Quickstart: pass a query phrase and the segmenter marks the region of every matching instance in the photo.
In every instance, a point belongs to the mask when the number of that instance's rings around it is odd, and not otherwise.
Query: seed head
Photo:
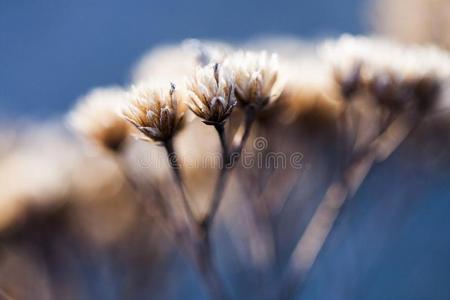
[[[126,92],[120,88],[111,87],[109,88],[98,88],[93,90],[80,100],[76,107],[69,115],[68,120],[71,127],[99,145],[109,150],[116,151],[120,150],[131,129],[130,125],[126,122],[118,115],[118,111],[123,104],[126,98]]]
[[[276,99],[280,94],[282,89],[279,85],[278,78],[278,60],[276,54],[269,55],[265,52],[256,53],[254,52],[244,52],[240,51],[227,58],[224,63],[234,74],[235,88],[235,95],[240,104],[244,106],[251,105],[259,109],[261,109],[271,101]]]
[[[393,109],[403,109],[407,107],[413,107],[420,111],[426,110],[434,106],[439,97],[441,88],[450,77],[450,56],[444,51],[432,46],[403,45],[382,39],[363,37],[354,37],[346,35],[336,41],[326,43],[322,48],[322,54],[331,64],[339,78],[338,82],[344,95],[353,93],[357,89],[366,89],[383,105]]]
[[[187,104],[193,113],[203,120],[204,123],[211,125],[223,123],[228,118],[237,102],[234,93],[234,89],[230,74],[222,65],[216,64],[212,65],[208,65],[202,68],[197,69],[195,76],[187,83],[188,91],[188,95]]]
[[[182,127],[185,108],[177,101],[181,97],[176,89],[174,84],[171,84],[169,89],[157,88],[142,85],[137,87],[133,87],[128,97],[129,101],[128,105],[123,109],[122,114],[124,118],[130,122],[147,137],[154,141],[161,142],[171,139],[178,131]]]
[[[304,50],[300,53],[290,57],[283,56],[280,66],[280,74],[286,77],[284,89],[277,104],[285,104],[286,106],[283,110],[283,115],[282,120],[287,123],[296,120],[300,117],[305,117],[311,115],[329,117],[334,117],[339,113],[342,107],[342,101],[333,78],[330,74],[328,66],[316,56],[315,52],[308,52]]]

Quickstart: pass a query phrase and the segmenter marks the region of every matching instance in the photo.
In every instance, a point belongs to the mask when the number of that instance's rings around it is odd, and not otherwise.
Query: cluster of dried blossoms
[[[291,278],[302,277],[313,263],[345,199],[355,191],[374,162],[390,154],[428,112],[434,109],[449,80],[450,62],[449,55],[433,47],[404,46],[373,38],[344,36],[338,40],[324,43],[311,64],[287,59],[279,68],[277,56],[262,52],[236,52],[221,56],[217,62],[201,59],[197,67],[186,72],[189,78],[185,84],[166,83],[162,86],[140,85],[132,88],[124,98],[125,104],[119,115],[110,112],[114,109],[91,104],[95,99],[88,99],[72,114],[76,129],[119,156],[128,135],[136,134],[142,139],[156,142],[164,146],[183,204],[185,221],[174,220],[174,238],[194,261],[214,297],[221,299],[226,295],[211,260],[211,227],[222,198],[227,181],[231,157],[238,157],[249,135],[251,127],[264,108],[273,103],[287,106],[282,115],[295,119],[295,114],[305,111],[305,106],[313,107],[317,104],[336,114],[343,130],[358,133],[358,124],[347,123],[347,113],[352,113],[355,105],[363,114],[376,115],[380,121],[373,135],[365,139],[356,152],[357,140],[350,144],[350,157],[347,165],[343,167],[342,177],[330,187],[316,213],[293,254],[288,272]],[[186,194],[185,179],[182,175],[173,140],[186,124],[187,108],[205,124],[215,127],[221,144],[223,161],[209,208],[204,215],[199,216],[192,206],[192,199]],[[224,125],[238,108],[244,115],[238,130],[225,130]],[[172,204],[164,205],[170,218]],[[289,292],[292,288],[288,286],[284,290]]]
[[[182,123],[183,109],[183,104],[187,105],[192,112],[206,124],[211,125],[223,124],[231,114],[238,101],[242,107],[252,107],[252,109],[261,110],[268,104],[271,99],[275,99],[279,93],[275,91],[274,86],[277,81],[278,70],[275,55],[269,58],[266,53],[239,52],[226,58],[223,64],[215,63],[198,68],[185,87],[178,91],[174,84],[170,84],[170,90],[165,93],[161,90],[146,87],[140,88],[133,88],[130,94],[131,104],[123,113],[126,118],[150,139],[157,141],[164,141],[173,137]]]
[[[237,52],[226,57],[221,63],[217,62],[197,67],[193,74],[181,88],[172,83],[162,86],[141,85],[131,88],[126,97],[128,103],[123,106],[120,115],[122,119],[96,104],[96,99],[89,99],[81,104],[70,117],[76,129],[114,153],[120,154],[119,146],[124,144],[127,136],[131,131],[127,124],[133,125],[138,133],[140,139],[156,142],[164,146],[183,204],[186,218],[182,229],[178,224],[174,230],[185,232],[185,235],[173,234],[174,240],[179,240],[180,248],[187,248],[187,253],[193,257],[213,296],[222,299],[225,294],[213,266],[210,251],[210,233],[214,218],[220,204],[225,187],[230,156],[238,157],[245,143],[252,124],[258,113],[280,95],[280,88],[277,84],[278,74],[277,59],[275,55],[270,56],[264,52]],[[187,195],[176,152],[174,148],[173,140],[186,122],[184,117],[187,107],[206,124],[216,128],[222,147],[222,160],[221,169],[211,201],[210,207],[204,216],[197,216]],[[236,138],[237,144],[228,145],[228,140],[223,126],[238,105],[241,109],[251,116],[242,125],[242,131],[248,133]],[[114,143],[106,137],[115,133],[114,127],[120,135],[120,142],[114,134]],[[99,127],[91,126],[96,117],[100,120],[104,118]],[[177,224],[181,222],[173,219],[172,223]],[[89,107],[94,109],[87,111]],[[86,126],[82,126],[83,120]]]
[[[440,106],[439,100],[443,100],[450,81],[450,57],[446,52],[431,46],[405,46],[385,40],[365,37],[354,37],[345,35],[336,41],[325,42],[320,49],[320,54],[330,67],[330,74],[334,77],[337,89],[343,102],[343,107],[338,122],[345,138],[342,142],[344,151],[341,175],[330,186],[299,241],[291,257],[287,271],[289,279],[285,286],[285,296],[290,298],[297,285],[310,269],[333,226],[345,201],[356,192],[374,163],[382,161],[388,157],[420,123],[423,119]],[[359,123],[367,122],[365,127],[357,122],[349,123],[348,113],[356,113],[361,117],[352,116],[351,120],[360,119]]]
[[[344,36],[337,41],[326,43],[321,50],[326,60],[330,61],[335,71],[335,75],[341,87],[342,94],[349,99],[353,93],[365,90],[376,98],[381,105],[397,110],[403,109],[407,106],[413,106],[419,110],[426,110],[433,107],[434,101],[438,98],[441,87],[444,86],[450,75],[449,61],[448,54],[433,46],[404,46],[385,40],[363,37]]]

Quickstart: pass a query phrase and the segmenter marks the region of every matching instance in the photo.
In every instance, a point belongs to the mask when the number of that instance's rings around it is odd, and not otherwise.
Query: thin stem
[[[133,192],[133,193],[137,194],[140,190],[139,186],[135,179],[130,173],[126,163],[122,154],[112,153],[111,157],[115,162],[118,169],[124,179],[124,180],[129,187]]]
[[[114,153],[112,157],[125,181],[137,202],[138,205],[142,206],[144,212],[156,222],[164,232],[167,237],[171,238],[173,228],[169,226],[170,222],[166,222],[174,215],[171,212],[171,207],[168,205],[160,191],[154,184],[148,182],[148,189],[143,190],[143,186],[138,183],[135,177],[130,174],[130,171],[122,155]],[[154,199],[159,209],[159,214],[154,212],[154,209],[149,208],[148,204],[148,194],[152,195],[152,199]]]
[[[229,158],[228,148],[224,132],[224,124],[216,124],[215,128],[218,134],[220,140],[222,151],[222,160],[218,177],[215,187],[211,202],[211,206],[207,214],[201,224],[207,235],[209,235],[212,223],[219,208],[224,192],[228,178],[229,170],[228,168]]]
[[[209,234],[210,228],[219,208],[230,172],[236,165],[241,155],[244,146],[248,138],[256,116],[256,111],[252,106],[246,107],[244,123],[235,137],[232,145],[231,152],[229,152],[225,136],[223,124],[218,124],[214,126],[218,134],[221,143],[222,151],[222,164],[216,184],[211,202],[211,207],[204,219],[201,225],[206,232],[206,234]]]
[[[205,282],[210,294],[213,299],[220,300],[224,300],[228,299],[227,293],[225,288],[220,277],[218,270],[215,268],[212,253],[210,238],[208,235],[204,235],[197,248],[197,261],[196,261],[199,272]]]
[[[222,123],[218,124],[217,124],[214,126],[217,132],[219,137],[222,150],[222,154],[228,155],[228,147],[225,135],[225,131],[224,124]],[[223,163],[224,163],[225,166],[225,160]],[[227,157],[226,158],[227,160]]]
[[[294,297],[300,282],[304,280],[317,258],[340,213],[345,202],[349,197],[353,196],[358,189],[369,172],[374,163],[386,158],[385,153],[391,154],[412,131],[417,125],[419,121],[415,116],[404,115],[390,121],[382,133],[367,147],[363,153],[354,156],[342,175],[341,179],[333,183],[328,189],[322,201],[319,205],[310,221],[301,238],[297,244],[290,259],[287,271],[287,280],[282,290],[282,294],[281,299],[289,299]],[[384,148],[388,148],[387,152]]]
[[[243,148],[249,136],[251,129],[256,117],[256,111],[254,107],[250,106],[246,108],[245,114],[245,118],[243,126],[240,131],[236,135],[233,141],[232,150],[230,156],[230,163],[232,163],[232,167],[238,161]]]
[[[182,198],[182,203],[188,219],[190,225],[194,227],[193,230],[194,230],[198,223],[192,210],[185,192],[183,181],[180,169],[180,165],[173,145],[173,141],[170,139],[163,143],[167,153],[169,163],[173,173],[177,185]]]
[[[225,135],[223,124],[216,124],[215,128],[218,134],[220,140],[222,151],[222,163],[212,198],[211,202],[211,207],[207,214],[201,223],[201,227],[202,233],[198,249],[198,259],[197,263],[199,270],[208,286],[211,294],[214,299],[223,300],[227,298],[224,287],[217,271],[214,267],[214,263],[212,258],[211,241],[210,237],[212,225],[220,205],[229,175],[229,173],[238,161],[245,143],[248,138],[252,125],[255,119],[255,112],[253,108],[249,107],[246,111],[245,119],[242,130],[242,134],[238,135],[235,140],[231,154],[229,151]]]
[[[199,271],[202,276],[213,299],[222,300],[227,299],[224,288],[222,285],[217,271],[214,267],[214,263],[212,258],[209,235],[200,225],[194,215],[190,206],[186,195],[180,170],[180,166],[171,140],[163,142],[166,149],[170,165],[172,170],[178,187],[182,196],[183,203],[188,219],[190,225],[194,235],[192,238],[187,240],[191,242],[193,252],[191,255]]]

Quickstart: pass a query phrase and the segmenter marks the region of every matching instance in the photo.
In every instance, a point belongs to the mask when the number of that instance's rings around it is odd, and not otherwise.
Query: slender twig
[[[222,151],[222,163],[211,202],[211,206],[202,222],[202,226],[208,235],[209,234],[210,228],[220,206],[221,201],[230,172],[236,165],[241,155],[244,146],[248,138],[256,116],[256,111],[252,106],[248,106],[245,111],[245,117],[244,122],[240,129],[236,134],[230,152],[229,150],[225,136],[223,123],[214,125],[220,140]]]
[[[172,141],[170,140],[164,142],[164,146],[167,152],[169,163],[174,175],[176,182],[181,194],[183,203],[188,219],[188,224],[193,235],[187,240],[191,242],[192,249],[187,254],[194,260],[195,264],[207,287],[213,299],[222,300],[227,299],[225,289],[222,284],[218,271],[215,269],[212,254],[210,242],[209,231],[205,231],[198,220],[195,217],[189,204],[180,170],[180,166],[177,157]]]
[[[249,201],[251,217],[251,222],[255,227],[252,237],[259,242],[258,247],[264,247],[265,251],[265,259],[264,264],[258,264],[265,268],[269,266],[275,271],[278,266],[279,260],[279,250],[276,243],[277,237],[276,229],[275,214],[268,200],[280,197],[280,190],[284,190],[280,186],[284,179],[277,181],[277,169],[274,165],[265,168],[264,173],[261,173],[261,169],[255,170],[246,170],[251,172],[251,176],[246,172],[238,172],[239,182]],[[258,135],[270,135],[267,127],[258,128]],[[271,152],[271,147],[265,149],[261,154],[264,155]],[[276,195],[270,193],[276,190]],[[283,176],[286,172],[281,172]],[[273,189],[274,185],[278,187]]]
[[[251,131],[251,129],[256,117],[256,109],[252,106],[248,106],[245,110],[245,117],[243,125],[235,136],[234,138],[230,155],[230,159],[229,163],[230,163],[232,168],[236,164],[239,158]]]
[[[210,228],[213,220],[219,208],[223,195],[228,178],[229,171],[228,168],[229,158],[228,147],[224,131],[224,127],[223,123],[219,124],[215,124],[215,128],[218,134],[220,140],[222,151],[220,169],[211,202],[211,206],[202,222],[202,226],[206,232],[206,234],[209,234]]]
[[[210,237],[208,235],[204,235],[203,239],[201,241],[198,245],[197,250],[197,261],[196,261],[199,272],[203,278],[208,288],[211,295],[212,299],[221,300],[225,300],[230,298],[227,295],[226,289],[222,282],[218,271],[215,267],[213,258],[212,253]]]
[[[231,152],[229,151],[225,135],[223,124],[216,124],[215,128],[218,134],[220,140],[222,151],[222,163],[212,198],[211,203],[211,207],[204,219],[200,221],[197,220],[192,210],[187,197],[176,153],[171,138],[163,143],[167,153],[170,166],[173,172],[175,180],[181,195],[183,204],[188,220],[189,225],[193,235],[191,240],[193,248],[189,254],[193,255],[196,265],[206,284],[209,290],[211,295],[214,299],[223,300],[228,298],[218,272],[214,266],[211,247],[211,238],[210,236],[212,225],[220,205],[226,185],[229,171],[235,166],[241,155],[242,150],[249,136],[256,115],[253,107],[250,106],[246,108],[244,122],[242,128],[241,133],[237,134],[233,143]]]
[[[164,142],[163,144],[166,150],[168,158],[169,163],[182,199],[182,202],[188,221],[192,227],[196,227],[197,222],[198,223],[189,203],[185,190],[183,181],[181,173],[180,165],[178,161],[178,158],[174,149],[172,138]],[[191,228],[194,230],[197,228]]]
[[[222,150],[222,154],[224,154],[228,155],[228,147],[226,138],[225,133],[224,123],[218,123],[220,124],[215,124],[214,126],[217,132],[219,137]],[[224,163],[225,166],[225,160],[223,163]],[[226,158],[227,160],[227,157]]]
[[[214,220],[221,203],[228,178],[230,172],[236,164],[239,159],[243,148],[250,133],[252,125],[255,119],[255,111],[252,107],[248,107],[245,114],[245,118],[241,132],[241,134],[237,134],[233,143],[231,153],[228,147],[223,123],[214,125],[220,141],[222,152],[222,160],[218,177],[211,202],[211,207],[208,211],[205,217],[200,224],[202,232],[199,243],[198,252],[199,255],[197,263],[200,271],[208,285],[212,296],[216,299],[227,299],[224,286],[223,286],[217,271],[214,267],[212,256],[211,243],[211,231]]]
[[[281,299],[288,299],[293,298],[301,282],[309,272],[333,227],[337,219],[346,200],[356,192],[369,172],[374,163],[382,160],[386,158],[386,152],[389,156],[413,130],[420,121],[417,116],[405,114],[390,122],[379,136],[371,143],[367,147],[365,151],[359,155],[354,155],[350,163],[342,175],[341,179],[331,184],[304,232],[301,238],[297,244],[290,259],[287,271],[287,280],[282,290],[282,295]]]
[[[112,158],[115,162],[118,169],[124,179],[125,183],[129,188],[137,202],[149,216],[151,216],[169,238],[171,237],[171,233],[174,229],[169,226],[170,222],[166,222],[174,216],[168,203],[164,198],[160,191],[154,184],[150,182],[145,185],[145,187],[137,181],[135,177],[130,173],[130,169],[125,161],[122,153],[114,153]],[[155,200],[158,206],[160,214],[156,214],[153,209],[149,208],[148,204],[148,193],[152,194],[152,199]]]
[[[211,206],[201,223],[201,228],[203,233],[199,245],[199,255],[197,264],[200,272],[203,276],[209,287],[212,295],[215,299],[226,299],[225,289],[222,284],[217,272],[214,268],[214,263],[212,258],[211,241],[211,233],[212,225],[221,203],[230,172],[234,165],[235,164],[230,165],[230,159],[232,159],[232,153],[229,153],[227,141],[225,136],[224,123],[214,125],[220,141],[222,151],[220,169],[211,201]],[[253,120],[250,120],[247,116],[244,126],[243,133],[235,147],[233,147],[233,151],[235,162],[238,160],[245,141],[248,137]]]

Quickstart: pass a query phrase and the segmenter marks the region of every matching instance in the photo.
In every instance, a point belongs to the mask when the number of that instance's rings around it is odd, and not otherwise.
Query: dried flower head
[[[0,232],[4,229],[14,225],[18,221],[23,220],[25,215],[33,211],[45,211],[54,209],[73,199],[69,195],[71,188],[71,173],[74,167],[78,166],[80,152],[72,138],[67,136],[67,131],[56,122],[47,122],[43,124],[33,124],[29,126],[21,123],[20,132],[10,150],[0,158]]]
[[[276,54],[268,55],[267,52],[244,52],[240,51],[232,55],[225,60],[224,64],[234,72],[235,88],[236,99],[244,106],[251,105],[257,108],[262,108],[271,101],[277,99],[281,92],[281,87],[278,80],[278,60]]]
[[[172,138],[182,126],[185,109],[177,100],[181,97],[176,89],[174,84],[171,84],[170,89],[156,88],[143,85],[137,87],[133,86],[129,96],[129,103],[127,107],[122,110],[122,115],[146,136],[152,140],[160,142],[166,141]]]
[[[114,151],[120,150],[130,131],[130,125],[126,122],[118,115],[118,111],[125,101],[126,93],[121,88],[113,87],[107,88],[98,88],[93,90],[80,100],[77,106],[70,114],[68,120],[70,125],[76,130],[93,141],[107,149]]]
[[[341,98],[337,90],[332,76],[330,76],[328,67],[322,60],[318,58],[314,51],[303,51],[290,56],[284,56],[280,63],[280,71],[286,79],[283,92],[276,104],[282,104],[286,106],[283,110],[282,121],[288,123],[301,117],[305,117],[309,115],[332,117],[338,115],[342,107]]]
[[[325,43],[322,49],[322,54],[331,64],[338,77],[342,79],[339,83],[343,91],[347,88],[344,83],[351,82],[358,84],[352,88],[364,88],[372,94],[381,104],[394,109],[401,109],[407,106],[416,108],[420,110],[426,110],[433,106],[438,97],[441,87],[450,77],[450,56],[444,51],[432,46],[407,46],[381,39],[364,37],[354,37],[345,35],[336,41]]]
[[[237,102],[234,93],[233,83],[229,72],[219,64],[215,64],[213,65],[208,65],[202,68],[197,69],[195,76],[188,82],[188,98],[187,104],[194,114],[201,118],[205,123],[211,125],[223,123],[228,118]]]

